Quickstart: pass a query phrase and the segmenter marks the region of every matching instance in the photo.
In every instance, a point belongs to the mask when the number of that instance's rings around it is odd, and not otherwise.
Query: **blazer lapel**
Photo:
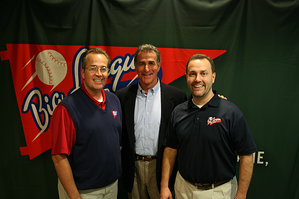
[[[168,122],[168,118],[164,117],[167,115],[170,115],[172,111],[174,105],[173,104],[172,97],[169,96],[171,96],[168,92],[163,83],[161,83],[161,122],[159,132],[159,137],[158,146],[159,148],[162,146],[164,138],[164,135],[166,132]]]
[[[132,86],[126,97],[126,101],[124,104],[125,107],[124,108],[126,115],[122,116],[125,117],[126,117],[126,124],[128,136],[129,138],[130,146],[133,152],[134,150],[135,152],[135,144],[134,125],[134,115],[135,105],[135,101],[137,90],[137,84],[133,85],[135,86]]]

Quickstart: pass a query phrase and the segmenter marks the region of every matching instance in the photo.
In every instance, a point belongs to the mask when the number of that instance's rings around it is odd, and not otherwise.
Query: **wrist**
[[[160,184],[160,187],[163,188],[168,188],[169,184],[168,185],[168,181],[166,181],[162,180]]]
[[[169,188],[168,185],[161,185],[161,189],[164,188]]]

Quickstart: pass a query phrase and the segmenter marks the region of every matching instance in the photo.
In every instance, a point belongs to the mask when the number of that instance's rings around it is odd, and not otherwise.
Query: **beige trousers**
[[[175,195],[176,199],[233,199],[237,191],[237,181],[235,176],[233,179],[226,183],[216,187],[214,189],[204,190],[198,189],[193,185],[189,183],[181,176],[179,172],[177,174],[174,190],[175,188]]]
[[[84,199],[117,199],[118,189],[118,180],[115,181],[115,182],[105,187],[97,189],[81,190],[79,190],[79,192],[80,196]],[[58,178],[58,189],[59,199],[70,199],[70,198],[64,188],[60,180]]]
[[[128,193],[128,198],[131,199],[159,199],[160,195],[158,190],[156,178],[156,159],[154,159],[150,161],[136,160],[135,163],[135,175],[134,180],[133,189],[131,193]]]

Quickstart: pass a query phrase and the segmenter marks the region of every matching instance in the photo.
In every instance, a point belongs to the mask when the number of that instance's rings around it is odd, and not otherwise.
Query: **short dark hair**
[[[143,44],[139,46],[135,53],[134,58],[134,65],[138,64],[137,63],[137,55],[140,54],[138,53],[142,51],[147,52],[154,51],[156,54],[157,58],[156,62],[157,60],[157,65],[160,65],[161,63],[161,55],[159,50],[154,46],[150,44]]]
[[[210,63],[213,74],[215,71],[215,64],[213,60],[214,59],[212,59],[206,55],[202,54],[196,54],[192,56],[191,56],[188,61],[186,65],[186,73],[188,73],[188,66],[190,62],[190,61],[200,59],[207,59]]]
[[[95,47],[96,48],[92,48],[88,50],[83,54],[82,59],[82,69],[85,69],[86,65],[87,65],[86,60],[87,55],[91,53],[99,54],[103,54],[107,59],[108,60],[107,65],[108,68],[110,64],[110,58],[108,54],[103,50],[99,48]]]

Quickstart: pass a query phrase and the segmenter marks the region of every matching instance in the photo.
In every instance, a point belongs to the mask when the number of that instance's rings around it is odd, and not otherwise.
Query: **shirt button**
[[[146,141],[148,138],[149,137],[146,137]]]
[[[149,114],[149,112],[146,113]]]
[[[148,127],[148,125],[145,126]]]

